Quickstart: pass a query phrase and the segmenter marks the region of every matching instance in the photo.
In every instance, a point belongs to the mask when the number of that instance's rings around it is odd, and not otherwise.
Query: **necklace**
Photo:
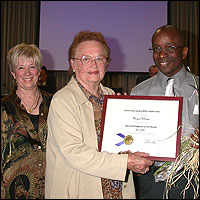
[[[34,109],[35,110],[37,108],[39,101],[41,97],[41,95],[39,92],[38,95],[37,95],[33,104],[29,109],[27,105],[21,98],[20,98],[23,103],[25,106],[24,106],[29,113],[32,113]]]
[[[32,111],[34,110],[37,108],[41,95],[40,97],[40,92],[39,94],[36,105],[33,109],[32,106],[29,110],[28,108],[28,112],[30,113],[34,112]],[[34,101],[34,103],[33,106],[35,103]]]

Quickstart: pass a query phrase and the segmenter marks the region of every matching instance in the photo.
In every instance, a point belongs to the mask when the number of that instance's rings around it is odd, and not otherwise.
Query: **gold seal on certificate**
[[[128,135],[124,137],[124,143],[127,145],[129,145],[133,143],[133,137],[130,135]]]

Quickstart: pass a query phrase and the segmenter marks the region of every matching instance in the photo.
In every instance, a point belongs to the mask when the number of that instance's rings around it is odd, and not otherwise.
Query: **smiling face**
[[[31,90],[36,87],[37,87],[37,83],[39,75],[39,71],[37,66],[34,63],[32,59],[23,59],[20,57],[19,57],[17,66],[15,68],[13,72],[11,72],[13,76],[16,80],[17,84],[17,88],[19,89],[26,90]]]
[[[152,47],[154,48],[161,47],[162,49],[160,53],[155,53],[153,54],[153,58],[155,63],[158,67],[161,72],[167,76],[170,77],[176,74],[183,66],[183,61],[186,57],[187,56],[188,48],[186,47],[181,48],[177,48],[174,53],[168,53],[163,50],[165,47],[170,46],[175,46],[177,47],[184,46],[183,41],[179,38],[181,38],[179,33],[177,31],[173,30],[164,29],[160,29],[153,35],[152,42]]]
[[[106,56],[105,50],[103,46],[100,42],[92,40],[93,41],[86,41],[82,42],[77,46],[76,51],[74,58],[79,58],[77,59],[70,59],[70,62],[73,70],[75,70],[76,77],[77,79],[84,87],[89,88],[87,87],[92,87],[99,84],[100,82],[104,77],[107,65],[108,64],[101,65],[96,63],[95,58],[101,56],[107,57]],[[91,64],[85,65],[82,64],[81,60],[77,60],[82,58],[82,56],[90,56],[93,60]]]

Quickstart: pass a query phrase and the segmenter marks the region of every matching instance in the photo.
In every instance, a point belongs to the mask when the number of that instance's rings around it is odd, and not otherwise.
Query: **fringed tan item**
[[[198,194],[199,188],[199,148],[197,148],[198,144],[198,142],[193,140],[191,136],[190,138],[185,140],[183,143],[180,155],[178,157],[174,163],[170,173],[166,181],[166,190],[164,195],[168,200],[168,194],[171,188],[175,186],[177,181],[183,176],[187,179],[188,182],[182,192],[183,198],[184,200],[185,198],[185,193],[189,187],[193,187],[194,193],[194,199],[197,199],[199,196],[199,192]],[[182,171],[177,173],[177,169],[181,166],[180,165],[184,163],[183,169]],[[196,130],[194,134],[197,139],[198,137],[197,133],[200,130]]]

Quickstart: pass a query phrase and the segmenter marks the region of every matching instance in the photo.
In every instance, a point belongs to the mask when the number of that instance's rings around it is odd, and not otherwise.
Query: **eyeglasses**
[[[88,65],[92,64],[92,63],[95,59],[95,63],[98,65],[105,65],[107,61],[107,58],[106,57],[102,55],[103,56],[97,56],[93,59],[91,56],[85,55],[87,56],[82,56],[80,59],[76,58],[71,58],[73,59],[80,60],[83,65]]]
[[[183,46],[167,46],[163,48],[162,47],[158,46],[159,47],[151,48],[147,49],[152,52],[154,54],[159,54],[162,50],[163,49],[164,49],[164,52],[168,54],[170,54],[175,53],[176,49],[185,47]]]

